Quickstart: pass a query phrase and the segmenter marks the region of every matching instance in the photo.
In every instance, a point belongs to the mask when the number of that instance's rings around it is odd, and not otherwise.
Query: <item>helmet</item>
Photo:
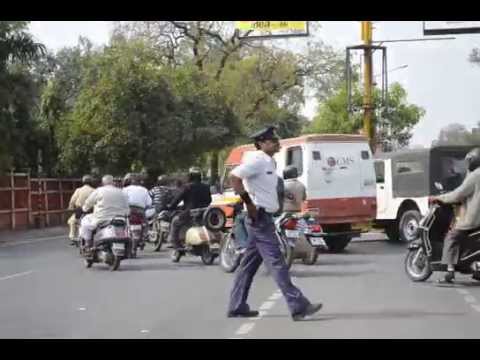
[[[157,179],[157,184],[160,185],[166,185],[168,181],[168,180],[167,176],[163,175],[159,175]]]
[[[92,185],[94,180],[93,181],[93,177],[89,175],[84,175],[82,178],[82,183],[85,184]]]
[[[298,171],[296,167],[292,165],[290,165],[286,167],[283,172],[283,177],[285,180],[288,179],[293,179],[298,177]]]
[[[123,181],[123,186],[128,186],[137,183],[137,180],[134,174],[132,173],[127,173],[124,178]]]
[[[479,149],[478,147],[473,149],[466,155],[465,159],[466,165],[469,171],[471,172],[480,167],[480,147]]]
[[[194,181],[201,182],[201,179],[202,177],[200,168],[196,167],[191,167],[189,170],[189,179],[190,181]]]

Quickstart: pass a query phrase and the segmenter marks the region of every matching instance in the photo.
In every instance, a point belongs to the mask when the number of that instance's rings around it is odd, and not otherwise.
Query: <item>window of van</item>
[[[300,147],[294,147],[287,149],[287,159],[286,164],[287,166],[292,165],[296,167],[298,171],[298,176],[301,176],[303,172],[303,155],[302,148]]]
[[[419,173],[424,172],[423,166],[422,163],[415,161],[406,161],[402,162],[397,162],[396,165],[396,174],[413,173]]]
[[[374,162],[374,165],[376,177],[376,182],[379,183],[384,183],[385,179],[385,163],[382,161],[378,161]]]

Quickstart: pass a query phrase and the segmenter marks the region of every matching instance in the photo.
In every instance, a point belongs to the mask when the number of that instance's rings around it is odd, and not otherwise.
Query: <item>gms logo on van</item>
[[[336,165],[342,166],[354,164],[354,160],[352,157],[346,156],[344,157],[340,157],[336,159],[333,157],[329,157],[327,160],[327,162],[330,167],[334,167]]]

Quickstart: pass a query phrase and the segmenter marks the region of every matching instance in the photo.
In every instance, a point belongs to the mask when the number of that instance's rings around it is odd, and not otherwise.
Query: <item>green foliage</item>
[[[375,113],[374,120],[377,125],[377,142],[382,143],[386,142],[395,144],[398,148],[407,146],[412,135],[413,128],[425,113],[421,107],[407,102],[407,94],[404,88],[398,83],[395,83],[390,86],[388,94],[388,107],[381,107],[381,95],[379,90],[375,88],[374,95],[374,103],[376,108],[381,110]],[[338,91],[319,106],[317,114],[310,125],[304,129],[304,133],[360,133],[363,126],[362,97],[360,90],[358,86],[354,87],[352,95],[352,104],[355,111],[349,114],[347,108],[348,101],[346,87],[342,86]]]

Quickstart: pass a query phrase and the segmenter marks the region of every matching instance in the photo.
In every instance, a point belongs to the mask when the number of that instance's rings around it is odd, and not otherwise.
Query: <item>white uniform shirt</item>
[[[137,185],[130,185],[122,189],[123,193],[127,196],[128,200],[129,206],[134,206],[139,207],[144,209],[152,205],[152,200],[149,194],[147,189],[141,186]]]
[[[232,170],[231,174],[240,178],[243,180],[243,185],[248,192],[254,204],[258,207],[263,207],[268,213],[274,213],[278,211],[279,207],[277,189],[278,177],[276,173],[276,164],[274,159],[262,151],[257,151],[245,157],[243,163]]]
[[[106,221],[111,219],[116,216],[126,216],[129,211],[127,200],[127,197],[123,194],[122,190],[111,185],[107,185],[98,188],[92,192],[85,202],[83,209],[85,212],[89,210],[93,207],[93,216],[99,221]]]

